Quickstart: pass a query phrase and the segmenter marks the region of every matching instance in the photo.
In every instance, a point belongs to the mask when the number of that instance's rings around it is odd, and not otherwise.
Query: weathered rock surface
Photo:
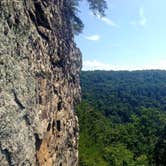
[[[1,0],[0,3],[0,166],[6,166],[10,165],[19,166],[41,165],[48,166],[73,166],[78,165],[78,151],[77,147],[78,135],[78,121],[73,108],[74,104],[80,100],[80,95],[79,74],[81,66],[81,55],[74,42],[68,11],[68,0]]]

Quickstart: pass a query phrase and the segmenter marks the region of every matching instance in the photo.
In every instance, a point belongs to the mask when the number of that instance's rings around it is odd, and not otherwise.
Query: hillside
[[[166,124],[166,71],[154,70],[150,71],[135,71],[131,72],[127,71],[89,71],[81,73],[81,81],[83,101],[77,108],[80,126],[80,165],[85,166],[90,166],[92,165],[101,166],[109,165],[107,166],[136,165],[144,166],[159,165],[166,165],[165,156],[166,153],[165,148],[166,144],[165,143],[166,136],[164,128]]]

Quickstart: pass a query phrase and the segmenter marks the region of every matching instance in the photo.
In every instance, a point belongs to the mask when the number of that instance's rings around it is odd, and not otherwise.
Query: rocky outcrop
[[[74,104],[80,100],[80,95],[79,74],[81,66],[81,55],[74,42],[73,37],[68,10],[69,6],[69,1],[65,0],[1,0],[0,3],[0,165],[5,166],[11,165],[18,166],[42,165],[47,166],[73,166],[77,165],[78,159],[78,151],[77,147],[78,135],[78,121],[73,108]]]

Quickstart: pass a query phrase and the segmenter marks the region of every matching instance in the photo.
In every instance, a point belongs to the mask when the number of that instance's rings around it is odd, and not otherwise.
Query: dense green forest
[[[166,166],[166,71],[154,70],[149,71],[135,71],[131,72],[127,71],[89,71],[81,73],[82,98],[82,102],[78,105],[76,110],[79,118],[80,128],[80,141],[79,146],[80,166]]]

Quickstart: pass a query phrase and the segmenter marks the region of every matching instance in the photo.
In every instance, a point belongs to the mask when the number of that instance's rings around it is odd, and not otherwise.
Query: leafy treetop
[[[69,3],[70,9],[69,14],[70,12],[71,21],[74,33],[77,34],[81,33],[84,27],[84,25],[82,21],[78,16],[79,11],[78,7],[79,9],[79,2],[84,1],[82,0],[70,0]],[[105,15],[105,11],[107,8],[107,4],[105,0],[87,0],[88,4],[89,4],[89,8],[93,13],[95,15],[100,15],[101,17]]]

